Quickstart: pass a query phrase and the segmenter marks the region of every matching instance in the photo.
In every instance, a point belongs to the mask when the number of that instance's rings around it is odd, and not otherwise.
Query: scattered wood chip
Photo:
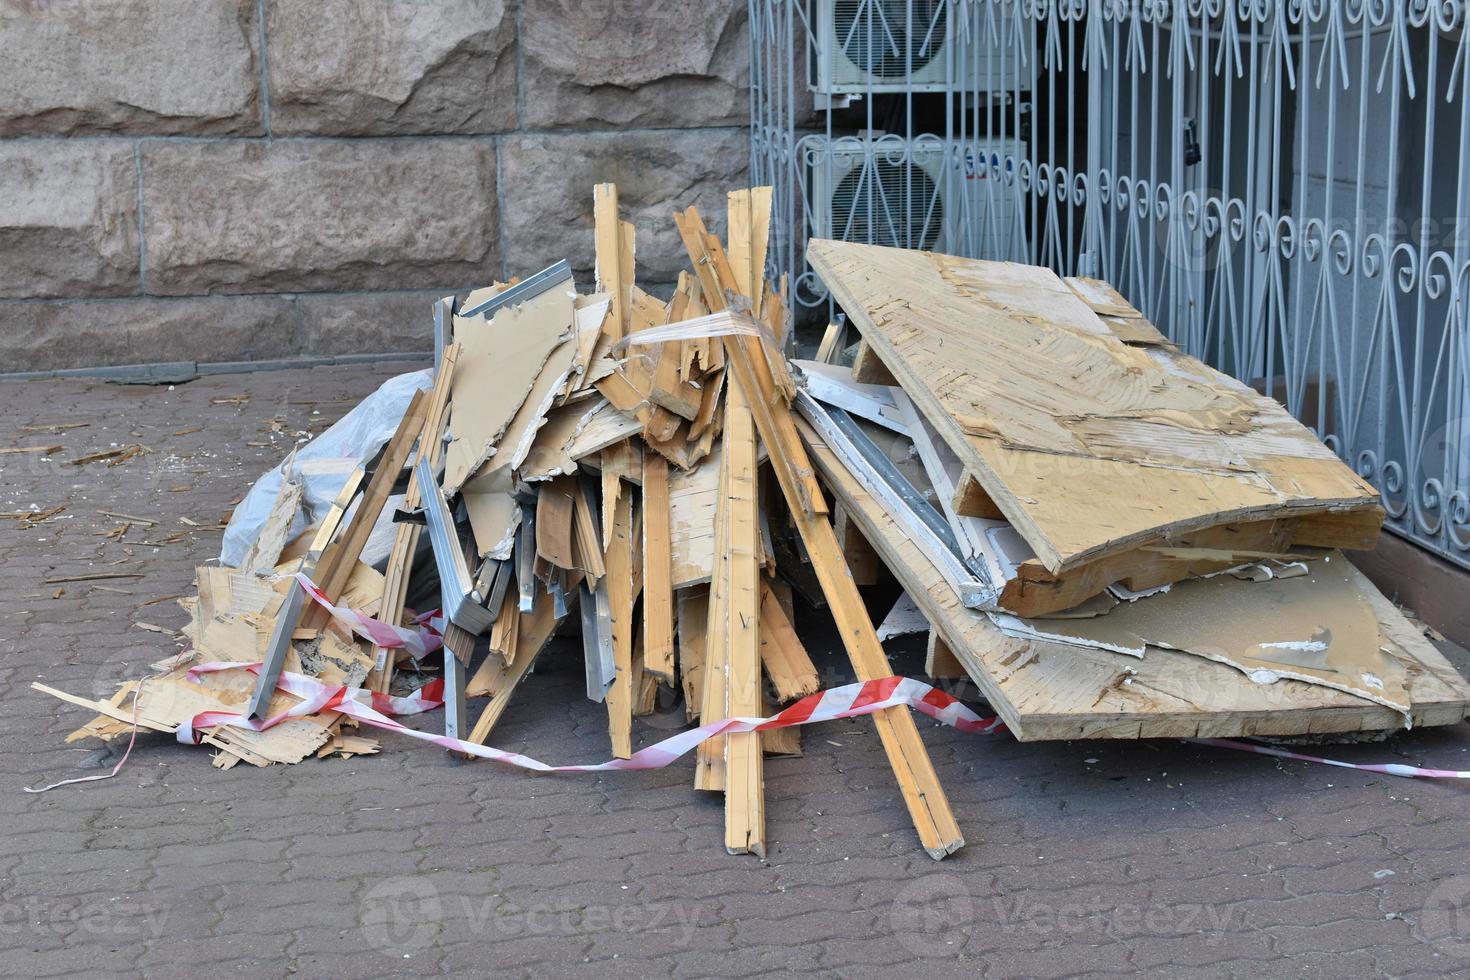
[[[95,462],[108,461],[108,466],[115,466],[135,457],[152,452],[147,447],[135,443],[122,447],[89,454],[67,461],[73,465],[84,465]]]
[[[21,511],[0,513],[0,519],[14,520],[20,523],[21,527],[31,527],[46,521],[64,512],[66,508],[61,504],[47,509],[32,511]]]
[[[191,532],[187,529],[182,529],[171,532],[160,539],[138,542],[143,546],[160,547],[178,543],[181,541],[186,540]]]
[[[132,625],[136,628],[151,632],[173,636],[178,634],[174,630],[141,621],[135,621]]]
[[[143,573],[109,572],[105,573],[92,573],[68,576],[48,577],[43,579],[43,584],[71,583],[113,579],[132,578],[140,578],[144,577]]]
[[[157,521],[150,519],[118,512],[104,511],[98,511],[100,515],[128,522],[150,526],[156,525]]]
[[[49,455],[62,451],[64,447],[60,445],[50,446],[24,446],[0,448],[0,455],[34,454]]]

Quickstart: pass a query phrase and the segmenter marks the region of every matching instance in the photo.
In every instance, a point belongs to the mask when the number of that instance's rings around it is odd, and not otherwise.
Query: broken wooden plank
[[[695,723],[699,719],[703,693],[703,676],[708,617],[708,589],[702,586],[680,591],[677,604],[678,658],[679,673],[684,696],[687,720]]]
[[[633,651],[634,570],[633,539],[633,491],[625,489],[616,499],[612,514],[610,539],[604,557],[611,611],[613,647],[616,674],[606,696],[612,752],[617,759],[631,757],[631,731],[634,691],[632,687]]]
[[[618,190],[614,183],[600,183],[593,187],[593,202],[596,289],[600,292],[609,295],[612,301],[604,329],[611,339],[618,340],[626,334],[631,314],[628,284],[632,282],[633,270],[628,270],[626,276],[621,268],[623,245],[619,216]]]
[[[1257,685],[1231,667],[1177,651],[1151,648],[1143,659],[1103,650],[1007,636],[984,613],[966,608],[941,575],[880,504],[852,477],[809,426],[801,431],[830,489],[848,510],[1013,734],[1022,741],[1084,738],[1229,737],[1391,730],[1403,727],[1403,718],[1391,709],[1341,692],[1290,680]],[[1409,672],[1410,713],[1415,727],[1457,723],[1470,707],[1470,685],[1365,579],[1360,583],[1378,618],[1384,639],[1396,658],[1419,666]]]
[[[927,635],[926,648],[925,672],[932,680],[965,680],[969,675],[937,629],[930,628]]]
[[[817,239],[808,248],[809,259],[880,359],[1049,571],[1056,573],[1166,534],[1243,521],[1378,508],[1378,492],[1353,472],[1278,404],[1192,358],[1166,348],[1141,349],[1122,342],[1072,290],[1046,269]]]
[[[534,611],[530,614],[515,613],[520,620],[517,632],[517,646],[512,663],[508,666],[502,665],[487,672],[484,667],[472,683],[471,692],[488,689],[493,692],[492,702],[483,709],[468,737],[468,741],[484,744],[507,708],[517,688],[532,668],[554,633],[559,620],[555,614],[555,603],[549,592],[542,590],[537,597]],[[496,663],[493,658],[486,663]]]
[[[379,616],[386,622],[398,625],[404,612],[413,556],[416,552],[422,529],[421,524],[410,522],[397,526],[392,548],[384,568],[384,590]],[[437,465],[443,451],[442,435],[447,422],[451,385],[461,348],[459,344],[449,343],[444,348],[436,371],[424,428],[419,441],[420,452],[426,452],[432,468]],[[367,688],[385,694],[391,685],[393,651],[374,645],[375,666],[367,681]],[[412,511],[421,504],[421,495],[416,475],[412,474],[404,499],[404,509]]]
[[[676,471],[670,474],[671,584],[675,590],[706,583],[710,580],[713,565],[715,518],[720,478],[720,451],[715,447],[714,452],[687,471]]]
[[[893,676],[861,597],[845,565],[831,524],[822,516],[810,512],[803,505],[806,498],[794,474],[811,473],[811,463],[801,445],[790,410],[781,408],[775,392],[756,383],[758,375],[748,351],[738,342],[747,338],[725,337],[726,356],[741,382],[756,391],[750,400],[757,428],[767,448],[793,518],[834,616],[852,664],[862,682]],[[937,860],[963,847],[963,839],[911,715],[906,708],[889,708],[874,715],[875,724],[924,849]],[[786,455],[794,442],[796,456]]]
[[[424,427],[429,400],[420,388],[414,394],[394,434],[383,451],[376,469],[342,537],[329,545],[312,572],[314,582],[330,601],[335,602],[339,599],[375,524]],[[319,629],[327,622],[328,614],[322,606],[315,604],[302,618],[305,627]]]
[[[361,487],[362,482],[366,477],[366,470],[360,464],[350,472],[333,503],[318,525],[308,544],[303,560],[303,567],[315,567],[340,529],[342,520]]]
[[[715,511],[712,572],[705,607],[705,640],[703,646],[702,682],[699,713],[702,721],[712,721],[727,717],[728,665],[729,646],[726,641],[729,626],[730,548],[729,465],[722,451]],[[707,740],[696,748],[695,789],[721,792],[726,786],[726,736],[720,735]]]
[[[758,717],[762,709],[760,640],[762,616],[759,572],[760,552],[755,431],[743,388],[738,383],[728,388],[723,457],[728,473],[726,480],[728,584],[725,638],[727,673],[725,712],[732,717]],[[763,760],[759,732],[729,734],[726,746],[726,809],[725,840],[727,852],[765,855]]]
[[[852,379],[858,383],[885,386],[895,386],[899,384],[892,373],[873,351],[867,340],[863,339],[858,344],[852,367]]]
[[[535,529],[536,553],[555,567],[570,570],[577,569],[574,535],[576,481],[574,477],[563,476],[554,479],[541,486],[537,496]]]
[[[726,296],[735,291],[734,278],[717,240],[707,232],[696,208],[691,206],[684,213],[675,215],[675,220],[692,262],[701,279],[707,303],[714,313],[730,308]],[[784,485],[790,485],[798,497],[797,505],[806,513],[823,514],[827,513],[826,502],[811,470],[791,470],[792,461],[799,458],[803,451],[793,429],[774,427],[769,429],[762,427],[762,440],[777,438],[790,440],[785,446],[770,451],[770,459]],[[783,407],[790,403],[778,395],[778,385],[772,373],[765,345],[747,335],[729,335],[721,338],[728,360],[734,347],[744,351],[750,377],[744,380],[748,390],[761,393],[752,396],[751,405],[758,419],[779,403]],[[773,399],[770,405],[762,403],[765,398]]]
[[[843,352],[847,345],[846,334],[846,318],[844,314],[839,314],[827,325],[815,355],[815,361],[831,365],[838,365]]]
[[[642,597],[644,668],[665,684],[674,685],[673,572],[671,535],[670,478],[668,462],[656,453],[645,453],[643,457],[642,540],[644,588]]]
[[[817,692],[821,688],[817,670],[796,632],[787,612],[771,587],[763,582],[760,610],[760,644],[761,662],[781,703],[786,703]]]

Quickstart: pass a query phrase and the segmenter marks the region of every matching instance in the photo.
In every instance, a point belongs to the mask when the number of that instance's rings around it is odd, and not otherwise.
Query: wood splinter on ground
[[[842,306],[812,360],[795,360],[788,282],[766,278],[772,188],[730,192],[723,241],[692,206],[671,215],[689,263],[665,298],[637,285],[637,238],[613,184],[597,184],[589,200],[596,279],[580,288],[567,261],[434,304],[435,367],[391,380],[373,398],[382,431],[327,466],[303,443],[237,508],[229,531],[247,539],[232,567],[202,565],[186,598],[185,651],[164,657],[172,630],[134,621],[159,636],[160,662],[103,700],[32,686],[97,715],[68,740],[196,730],[219,768],[380,754],[355,705],[439,705],[414,727],[444,732],[441,747],[469,757],[499,733],[530,755],[540,724],[577,724],[593,757],[634,758],[678,725],[816,711],[823,689],[860,680],[879,743],[898,790],[886,787],[895,828],[906,813],[925,852],[940,860],[966,843],[912,711],[869,694],[899,684],[881,636],[924,637],[904,668],[952,691],[977,689],[1018,740],[1318,734],[1448,724],[1466,716],[1470,686],[1344,559],[1341,549],[1372,547],[1383,515],[1375,492],[1272,401],[1180,352],[1106,283],[1058,277],[1043,269],[838,242],[811,242],[812,263]],[[800,728],[716,732],[679,760],[698,791],[723,794],[725,850],[767,857],[798,808],[766,809],[766,767],[800,766]],[[593,705],[549,704],[533,673],[567,668],[549,644],[563,633]],[[906,596],[878,631],[861,587],[896,584]],[[113,539],[172,519],[105,512]],[[46,585],[143,577],[134,571],[52,572]],[[150,450],[134,443],[69,460],[116,464]],[[58,507],[0,514],[24,528],[62,515]],[[814,645],[811,623],[835,624],[833,650]],[[61,452],[50,445],[0,448],[9,457]],[[499,792],[517,792],[513,775],[492,771]],[[309,600],[296,575],[310,579],[325,601]],[[247,709],[265,725],[227,724]],[[21,430],[54,433],[78,426],[60,423]],[[950,703],[930,689],[924,707]]]

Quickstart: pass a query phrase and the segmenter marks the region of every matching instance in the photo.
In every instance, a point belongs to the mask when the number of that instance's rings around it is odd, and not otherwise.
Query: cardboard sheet
[[[451,440],[446,448],[443,486],[446,496],[453,496],[496,451],[496,447],[535,385],[548,358],[566,340],[574,321],[574,292],[570,280],[516,306],[499,309],[490,321],[456,317],[454,339],[464,347],[453,379],[449,425]]]

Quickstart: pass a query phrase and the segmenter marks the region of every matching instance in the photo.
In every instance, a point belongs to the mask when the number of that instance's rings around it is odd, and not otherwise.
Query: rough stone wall
[[[682,4],[641,0],[0,0],[0,373],[163,361],[219,362],[428,349],[431,301],[568,257],[588,283],[592,264],[591,185],[613,179],[638,230],[639,281],[669,282],[683,263],[669,205],[696,203],[713,219],[723,214],[723,192],[743,182],[748,169],[745,0]]]

